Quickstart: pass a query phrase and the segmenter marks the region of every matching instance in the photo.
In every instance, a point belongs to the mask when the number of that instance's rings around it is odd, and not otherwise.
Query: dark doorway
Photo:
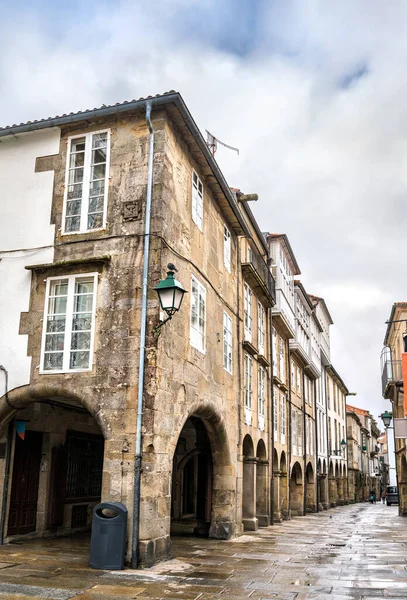
[[[11,493],[8,527],[8,536],[14,535],[25,534],[35,531],[36,527],[36,520],[38,497],[38,490],[41,458],[42,446],[42,433],[30,431],[26,431],[24,441],[16,435],[15,446],[14,463]]]
[[[188,535],[207,536],[211,522],[213,469],[211,448],[205,426],[202,420],[196,417],[191,417],[186,422],[181,432],[173,458],[172,497],[171,510],[172,522],[171,531],[172,535]]]

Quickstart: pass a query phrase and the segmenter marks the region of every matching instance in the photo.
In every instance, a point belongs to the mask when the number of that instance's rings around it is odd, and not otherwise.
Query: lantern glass
[[[160,304],[163,311],[165,311],[170,319],[180,308],[183,297],[186,292],[178,281],[174,277],[174,272],[169,271],[165,280],[160,281],[158,285],[155,289],[159,297]]]
[[[381,416],[382,419],[385,427],[389,427],[392,419],[392,415],[387,411],[385,411]]]

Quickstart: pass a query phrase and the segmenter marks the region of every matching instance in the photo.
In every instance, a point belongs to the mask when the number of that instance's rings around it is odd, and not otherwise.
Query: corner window
[[[245,418],[245,423],[251,426],[252,417],[251,413],[252,409],[252,357],[245,353],[244,358],[244,396]]]
[[[203,353],[205,352],[206,315],[206,290],[203,285],[199,283],[195,277],[192,277],[191,288],[191,311],[190,334],[190,342],[193,347]]]
[[[224,265],[226,269],[230,274],[231,271],[231,236],[230,232],[226,226],[224,226]]]
[[[227,372],[232,373],[232,320],[228,314],[224,312],[223,322],[224,338],[224,347],[223,356],[224,368]]]
[[[252,324],[252,292],[248,285],[245,282],[244,287],[244,319],[245,339],[251,342]]]
[[[265,347],[265,312],[262,304],[258,301],[258,346],[259,354],[263,355]]]
[[[110,143],[109,131],[102,131],[69,138],[68,143],[66,185],[63,218],[63,233],[80,233],[103,228],[106,224],[106,216]]]
[[[192,218],[195,224],[196,224],[202,233],[203,230],[203,186],[201,181],[195,171],[193,171],[192,176]]]
[[[42,340],[41,369],[42,373],[55,372],[86,371],[92,368],[93,343],[95,324],[97,273],[82,275],[75,275],[59,278],[51,278],[47,279],[46,299]]]

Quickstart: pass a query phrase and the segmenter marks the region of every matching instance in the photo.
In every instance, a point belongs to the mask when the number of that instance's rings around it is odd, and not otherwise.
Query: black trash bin
[[[124,568],[127,527],[127,508],[122,503],[116,502],[103,502],[94,507],[93,514],[89,566],[98,569],[120,570]]]

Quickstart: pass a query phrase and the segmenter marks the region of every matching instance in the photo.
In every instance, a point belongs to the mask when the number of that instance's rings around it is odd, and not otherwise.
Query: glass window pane
[[[98,164],[92,167],[90,180],[104,179],[105,178],[106,168],[106,163],[101,163],[103,164]]]
[[[101,149],[93,150],[92,155],[92,164],[102,163],[106,162],[106,149]]]
[[[87,313],[92,311],[93,299],[93,295],[91,294],[88,294],[84,295],[76,295],[74,301],[74,312],[87,312]]]
[[[67,295],[68,287],[68,281],[63,279],[59,279],[57,280],[52,280],[50,287],[50,296],[58,296]]]
[[[85,155],[84,152],[80,152],[75,154],[71,154],[70,159],[70,168],[79,167],[83,167],[84,165],[84,159]]]
[[[99,181],[97,181],[91,182],[89,190],[89,195],[93,197],[94,196],[99,196],[104,194],[105,184],[105,180],[103,179]]]
[[[81,210],[81,200],[72,200],[74,201],[69,201],[67,202],[66,213],[67,216],[80,216]]]
[[[58,353],[45,353],[44,358],[44,370],[61,370],[63,365],[63,353],[61,352],[62,353],[56,352]]]
[[[69,177],[68,181],[69,185],[73,184],[80,183],[83,181],[83,176],[84,170],[83,168],[80,168],[76,169],[71,169],[69,172]]]
[[[105,133],[94,134],[92,140],[92,148],[99,148],[107,145],[107,132],[103,132]]]
[[[85,149],[85,137],[79,137],[81,138],[76,138],[71,140],[71,152],[83,152]]]
[[[47,327],[46,331],[49,332],[64,332],[65,330],[66,315],[59,315],[57,316],[49,316],[47,320]]]
[[[79,333],[73,333],[71,337],[71,350],[90,350],[91,336],[90,332],[81,332]]]
[[[63,351],[64,347],[64,340],[65,336],[63,332],[62,334],[50,334],[46,335],[45,346],[45,350],[48,351]]]
[[[49,298],[48,309],[48,314],[59,314],[64,315],[66,312],[67,301],[67,297],[65,296],[58,296],[56,297],[51,297]]]
[[[90,331],[91,329],[92,323],[92,319],[91,314],[84,314],[86,315],[81,314],[80,316],[77,316],[73,318],[72,323],[72,330],[75,331]]]
[[[79,215],[74,217],[66,217],[65,226],[65,228],[66,232],[70,232],[77,231],[80,229],[80,219]]]
[[[89,205],[88,212],[91,213],[103,212],[104,206],[104,197],[102,196],[95,196],[97,197],[90,198],[89,201]]]
[[[70,355],[70,368],[73,369],[85,368],[89,368],[90,351],[73,351]]]
[[[78,279],[76,282],[75,289],[75,293],[78,294],[89,294],[93,293],[94,287],[94,280],[92,279],[87,279],[83,278],[85,279]]]
[[[82,197],[82,189],[83,191],[82,183],[78,183],[80,184],[70,185],[68,188],[68,193],[67,198],[68,200],[77,199],[81,199]]]
[[[103,213],[96,213],[88,216],[87,230],[93,229],[95,229],[103,227]]]

